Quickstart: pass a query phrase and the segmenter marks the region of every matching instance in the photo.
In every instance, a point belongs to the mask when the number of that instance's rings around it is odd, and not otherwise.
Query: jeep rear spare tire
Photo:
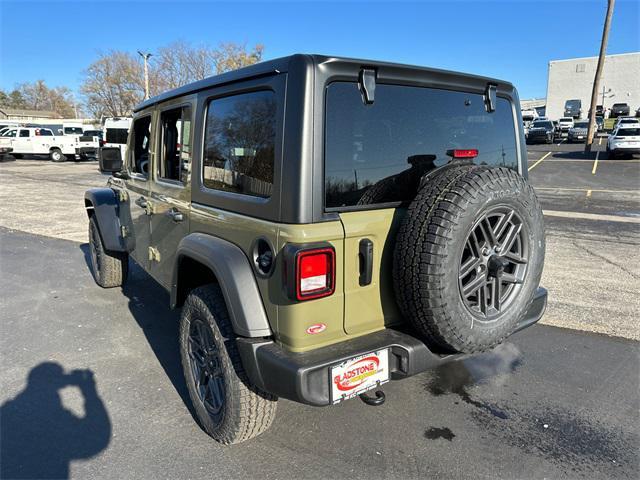
[[[533,189],[523,177],[511,169],[469,165],[449,166],[428,178],[409,207],[400,227],[394,253],[394,283],[397,301],[402,312],[430,346],[447,351],[470,353],[492,348],[512,333],[530,305],[541,277],[545,249],[543,215]]]

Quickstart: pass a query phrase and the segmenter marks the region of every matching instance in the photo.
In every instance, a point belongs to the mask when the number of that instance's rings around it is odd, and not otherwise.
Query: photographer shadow
[[[89,370],[78,370],[66,373],[60,364],[53,362],[43,362],[30,371],[25,389],[0,407],[1,436],[0,441],[0,479],[50,479],[69,478],[71,460],[90,459],[108,447],[111,436],[111,422],[104,404],[97,392],[93,373]],[[82,395],[84,406],[84,416],[78,416],[63,406],[59,391],[70,386],[77,387]]]

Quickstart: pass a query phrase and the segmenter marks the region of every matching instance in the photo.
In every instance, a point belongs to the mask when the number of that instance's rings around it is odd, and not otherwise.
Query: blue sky
[[[197,44],[215,44],[225,41],[265,45],[265,59],[274,58],[296,52],[319,53],[394,61],[487,75],[512,81],[519,89],[521,98],[544,97],[548,60],[597,55],[607,0],[581,1],[512,1],[334,2],[183,2],[119,1],[45,2],[0,0],[0,88],[9,89],[22,82],[43,79],[51,86],[64,85],[76,90],[82,81],[83,70],[101,53],[112,49],[149,51],[176,40],[185,40]],[[640,9],[638,0],[617,0],[607,53],[623,53],[640,50]]]

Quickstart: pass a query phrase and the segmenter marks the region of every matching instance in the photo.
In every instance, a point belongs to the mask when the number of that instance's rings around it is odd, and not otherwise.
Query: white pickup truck
[[[18,159],[24,155],[48,155],[52,161],[57,162],[65,161],[69,157],[73,159],[82,157],[81,153],[92,148],[96,150],[100,147],[97,137],[85,137],[66,135],[56,136],[50,129],[35,127],[17,127],[4,133],[0,138],[0,149],[4,148],[13,148],[12,155]]]

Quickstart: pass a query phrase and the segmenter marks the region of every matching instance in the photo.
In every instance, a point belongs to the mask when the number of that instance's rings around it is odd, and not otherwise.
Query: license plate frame
[[[353,357],[331,366],[329,370],[329,377],[331,397],[331,403],[336,404],[355,397],[360,394],[373,389],[389,381],[390,379],[389,364],[389,348],[384,348]]]

